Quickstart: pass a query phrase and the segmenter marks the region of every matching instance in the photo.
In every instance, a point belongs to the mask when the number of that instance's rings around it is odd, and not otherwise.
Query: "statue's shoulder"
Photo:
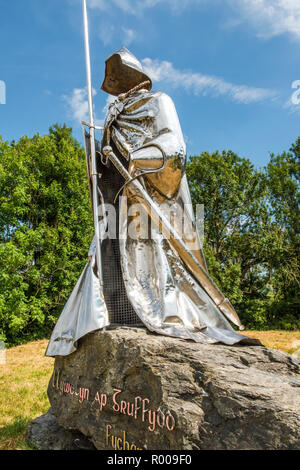
[[[158,100],[167,101],[171,101],[172,103],[172,98],[168,95],[165,93],[160,91],[156,92],[150,92],[152,91],[148,92],[147,91],[147,95],[152,98]]]
[[[157,91],[159,92],[151,92],[151,91],[146,93],[149,99],[150,100],[154,103],[156,103],[159,107],[174,108],[175,108],[174,102],[170,96],[163,92]]]
[[[146,107],[149,115],[157,116],[161,113],[164,113],[172,117],[176,112],[175,106],[170,96],[165,93],[160,91],[156,92],[145,90],[144,89],[136,92],[129,97],[125,105],[127,110],[131,109],[131,108],[135,110],[140,109],[146,110],[144,107]]]

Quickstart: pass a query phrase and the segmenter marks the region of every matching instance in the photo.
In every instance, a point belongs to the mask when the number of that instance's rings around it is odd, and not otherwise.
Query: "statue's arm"
[[[158,171],[147,177],[152,184],[162,193],[168,197],[173,197],[179,187],[185,164],[186,154],[186,149],[177,113],[173,102],[170,97],[163,93],[158,93],[154,95],[152,106],[157,110],[153,127],[153,137],[138,149],[131,154],[131,162],[134,167],[142,171]]]

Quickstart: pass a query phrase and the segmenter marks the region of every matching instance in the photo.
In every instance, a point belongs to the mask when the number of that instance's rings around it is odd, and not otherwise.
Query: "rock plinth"
[[[60,433],[64,432],[64,448],[72,448],[72,439],[92,446],[100,450],[134,450],[139,449],[162,450],[255,449],[300,449],[300,379],[299,360],[282,352],[259,346],[233,346],[198,344],[188,341],[153,334],[142,328],[130,328],[122,327],[89,334],[80,341],[78,350],[69,356],[56,358],[54,372],[48,388],[48,394],[51,405],[51,427],[58,426],[56,433],[58,441]],[[42,431],[36,420],[28,430],[29,441],[34,442],[36,447],[44,448],[42,434],[46,435],[49,443],[49,429]]]

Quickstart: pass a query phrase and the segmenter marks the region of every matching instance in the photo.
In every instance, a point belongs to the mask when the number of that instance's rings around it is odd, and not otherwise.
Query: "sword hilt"
[[[112,147],[108,146],[105,146],[102,151],[102,152],[106,158],[107,157],[113,164],[126,181],[129,180],[130,180],[130,176],[128,172],[120,162],[114,153]]]
[[[81,122],[83,126],[89,127],[90,129],[92,128],[96,130],[102,130],[103,132],[104,128],[104,127],[97,126],[87,122],[83,121]]]

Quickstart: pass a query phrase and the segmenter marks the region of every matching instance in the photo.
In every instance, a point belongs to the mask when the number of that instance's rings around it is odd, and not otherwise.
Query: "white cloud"
[[[290,34],[293,37],[300,40],[300,0],[228,0],[230,5],[235,9],[237,9],[243,20],[252,24],[256,28],[258,37],[268,38],[286,33]]]
[[[105,46],[112,43],[116,36],[125,46],[129,46],[137,37],[137,33],[132,29],[123,27],[119,27],[116,29],[113,25],[106,21],[101,23],[98,31],[98,35],[102,41]]]
[[[127,29],[123,27],[122,26],[123,36],[122,41],[125,46],[129,46],[136,38],[136,36],[137,36],[135,31],[131,29]]]
[[[98,30],[98,35],[102,41],[105,46],[106,46],[111,43],[114,37],[115,33],[115,29],[113,25],[108,23],[109,22],[101,22],[101,23]]]
[[[137,37],[137,34],[135,30],[118,25],[117,27],[112,23],[115,23],[107,18],[106,17],[105,21],[101,20],[99,24],[97,29],[97,33],[98,37],[102,40],[103,44],[106,46],[112,43],[114,39],[121,41],[125,46],[129,46]]]
[[[88,103],[87,88],[74,88],[70,95],[63,95],[62,97],[65,102],[67,106],[67,110],[68,114],[71,119],[79,124],[83,121],[89,121]],[[95,124],[102,127],[104,120],[100,119],[95,116]],[[93,95],[95,96],[97,93],[95,89],[93,89]]]
[[[267,38],[287,33],[295,38],[300,40],[300,0],[198,0],[106,0],[89,0],[89,7],[104,10],[111,11],[113,6],[129,14],[138,15],[147,9],[156,7],[164,4],[171,8],[173,12],[179,12],[189,7],[193,7],[202,5],[211,6],[222,5],[227,4],[228,10],[228,18],[223,18],[224,24],[228,27],[233,27],[243,23],[250,23],[255,29],[258,37]],[[237,18],[232,18],[232,10],[237,14]]]
[[[97,8],[101,10],[107,10],[111,9],[113,5],[117,7],[126,12],[133,13],[134,13],[135,3],[137,2],[130,0],[89,0],[88,4],[90,8]]]
[[[289,100],[285,103],[284,108],[288,109],[288,111],[292,114],[300,114],[300,105],[296,105],[290,100]]]
[[[79,88],[75,88],[70,95],[63,95],[63,98],[67,105],[69,114],[74,118],[74,120],[80,121],[88,119],[88,109],[87,90],[83,88],[83,89]]]
[[[89,0],[89,8],[97,8],[103,11],[107,11],[111,10],[113,6],[118,8],[127,13],[137,15],[149,8],[155,7],[159,5],[166,4],[174,11],[177,12],[182,10],[189,6],[206,3],[209,1],[207,0],[108,0]]]
[[[153,60],[149,58],[146,58],[142,61],[145,72],[151,77],[154,82],[163,82],[174,88],[182,88],[196,95],[207,95],[215,97],[222,96],[226,96],[235,102],[247,104],[263,101],[268,99],[273,100],[276,98],[276,93],[268,89],[252,87],[245,85],[236,85],[226,81],[221,78],[192,72],[176,70],[171,62],[157,60]],[[88,121],[88,101],[86,88],[76,88],[68,95],[62,95],[67,107],[69,117],[73,120],[79,123],[83,120]],[[107,95],[106,103],[102,110],[103,116],[107,113],[109,105],[115,100],[115,96]],[[103,118],[94,117],[97,125],[102,126],[104,121]],[[96,90],[93,90],[93,95],[97,94]]]
[[[291,84],[292,93],[289,99],[285,104],[285,107],[288,108],[291,113],[295,113],[299,114],[300,112],[300,80],[296,80]]]
[[[291,99],[290,99],[285,103],[284,108],[288,110],[290,114],[300,114],[300,104],[296,105],[298,104],[293,103]]]
[[[154,60],[146,58],[142,61],[145,72],[151,77],[153,81],[167,83],[175,88],[184,88],[196,95],[227,96],[235,102],[247,104],[249,103],[258,102],[268,99],[274,99],[277,94],[273,91],[268,89],[252,87],[245,85],[237,85],[226,81],[222,78],[203,74],[183,71],[178,70],[173,67],[172,63],[165,61]]]
[[[108,111],[110,104],[112,104],[116,99],[116,97],[112,95],[108,94],[106,101],[106,103],[102,111],[105,115]]]

